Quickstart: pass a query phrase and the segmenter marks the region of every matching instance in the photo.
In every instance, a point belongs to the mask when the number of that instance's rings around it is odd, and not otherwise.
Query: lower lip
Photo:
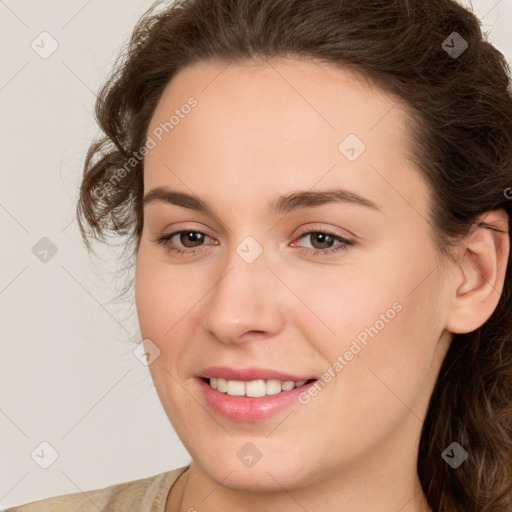
[[[202,379],[198,378],[199,385],[203,393],[205,400],[214,412],[223,417],[233,420],[245,422],[255,422],[266,419],[289,407],[294,403],[298,401],[298,396],[305,391],[317,381],[314,381],[300,387],[287,391],[282,391],[278,394],[259,397],[233,396],[220,392],[213,388],[206,382]]]

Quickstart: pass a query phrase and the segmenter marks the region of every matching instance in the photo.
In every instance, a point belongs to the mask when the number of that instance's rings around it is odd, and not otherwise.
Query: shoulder
[[[180,468],[145,478],[122,483],[99,489],[63,495],[44,499],[7,509],[7,512],[67,512],[71,511],[82,512],[96,512],[100,510],[104,512],[123,510],[136,510],[142,512],[163,512],[168,493],[171,487],[181,474],[185,472],[189,466],[185,466]]]

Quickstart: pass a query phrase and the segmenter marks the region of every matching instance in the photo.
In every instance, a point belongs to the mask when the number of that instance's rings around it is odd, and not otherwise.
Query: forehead
[[[184,186],[206,194],[218,192],[223,199],[229,197],[227,190],[244,182],[251,185],[255,193],[274,189],[276,193],[298,188],[309,189],[315,186],[342,186],[357,193],[365,194],[379,204],[381,197],[413,203],[426,210],[426,189],[408,157],[409,144],[404,104],[352,71],[309,60],[281,59],[262,63],[230,64],[219,62],[204,62],[182,69],[166,87],[151,119],[148,132],[157,144],[145,158],[145,189],[164,184]],[[193,98],[195,107],[187,107]],[[216,187],[221,180],[224,189]]]
[[[376,129],[375,143],[385,133],[388,142],[403,143],[406,136],[404,121],[406,116],[404,104],[368,81],[360,74],[345,68],[339,68],[313,60],[283,58],[275,61],[229,64],[218,61],[202,62],[180,70],[167,86],[160,99],[150,124],[150,129],[168,121],[175,109],[179,110],[192,96],[199,103],[186,123],[181,119],[180,124],[200,124],[205,127],[229,129],[243,127],[260,129],[253,137],[255,143],[266,134],[277,137],[292,133],[294,140],[301,138],[305,140],[315,136],[332,136],[335,140],[347,133],[354,133],[363,139],[369,139],[372,131]],[[292,121],[309,122],[297,126]],[[177,136],[179,131],[176,125],[172,130]]]

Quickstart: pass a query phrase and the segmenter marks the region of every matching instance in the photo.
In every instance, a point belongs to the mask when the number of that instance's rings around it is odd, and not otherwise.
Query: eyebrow
[[[378,211],[382,211],[380,207],[374,202],[355,193],[341,188],[337,188],[321,191],[300,191],[282,195],[270,202],[268,208],[269,215],[286,214],[298,210],[310,208],[332,203],[339,203],[352,204],[366,207]],[[143,202],[143,206],[153,202],[161,202],[182,207],[215,216],[214,211],[208,206],[207,202],[196,196],[182,192],[176,191],[163,186],[159,186],[151,190],[144,195]]]

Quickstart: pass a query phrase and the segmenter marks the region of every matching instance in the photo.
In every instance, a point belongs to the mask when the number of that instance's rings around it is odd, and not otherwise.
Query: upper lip
[[[204,378],[223,378],[227,380],[247,381],[276,379],[282,381],[306,381],[312,379],[317,379],[313,376],[301,376],[270,369],[259,368],[255,367],[243,369],[241,368],[233,368],[225,366],[214,366],[205,368],[197,374],[197,377]]]

